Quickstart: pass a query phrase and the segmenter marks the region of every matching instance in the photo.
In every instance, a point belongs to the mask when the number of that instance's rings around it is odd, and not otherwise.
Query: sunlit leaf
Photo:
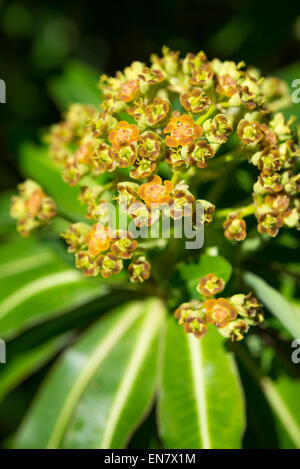
[[[105,316],[81,337],[79,342],[68,351],[53,369],[43,386],[41,391],[26,419],[16,440],[16,447],[21,448],[56,448],[61,446],[71,448],[119,448],[124,446],[131,433],[148,410],[154,397],[156,377],[156,368],[158,348],[158,339],[164,317],[164,311],[159,300],[151,300],[147,302],[133,303]]]
[[[226,349],[224,340],[216,330],[211,328],[203,339],[199,340],[192,335],[185,333],[173,318],[169,319],[163,361],[162,378],[159,402],[159,421],[161,437],[166,448],[240,448],[244,426],[244,420],[243,397],[240,382],[232,356]]]
[[[246,272],[244,276],[246,283],[253,289],[260,300],[270,311],[275,316],[276,316],[291,334],[294,338],[300,338],[300,318],[292,304],[285,299],[279,292],[269,285],[260,277],[250,272]]]
[[[1,337],[17,333],[29,326],[46,320],[53,316],[62,314],[97,297],[101,297],[108,292],[108,287],[101,285],[99,279],[90,279],[84,278],[81,272],[67,264],[45,243],[38,243],[32,240],[21,240],[17,243],[7,244],[0,248],[0,277],[1,281],[0,306],[0,325]]]

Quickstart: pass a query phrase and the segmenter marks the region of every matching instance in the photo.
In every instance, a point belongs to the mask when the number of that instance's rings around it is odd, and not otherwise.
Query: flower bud
[[[135,163],[135,167],[134,169],[130,171],[130,176],[134,179],[144,179],[150,177],[152,173],[156,170],[157,166],[155,162],[147,158],[142,158]]]
[[[205,322],[205,314],[203,310],[203,303],[197,300],[193,300],[189,302],[181,304],[174,313],[175,317],[178,321],[179,325],[184,327],[185,332],[189,333],[193,333],[196,338],[202,338],[207,332],[207,326]]]
[[[249,326],[247,322],[243,319],[237,318],[239,319],[234,320],[230,322],[225,326],[219,329],[220,334],[224,337],[228,339],[231,339],[231,341],[238,341],[242,340],[249,329]]]
[[[196,204],[200,203],[203,208],[203,215],[202,220],[200,220],[197,222],[201,224],[199,225],[203,225],[203,223],[208,224],[212,222],[213,220],[213,214],[215,211],[215,205],[206,200],[200,199],[199,198],[196,202]]]
[[[94,257],[98,255],[102,252],[108,250],[111,242],[111,235],[109,227],[105,227],[100,223],[96,223],[91,229],[85,237],[85,241],[88,248],[88,252],[90,256]]]
[[[251,159],[251,163],[257,166],[261,171],[266,170],[272,172],[280,170],[283,164],[279,150],[275,148],[266,147],[261,151],[254,154]]]
[[[151,265],[146,259],[144,256],[140,256],[132,261],[129,266],[128,268],[128,272],[130,277],[130,281],[134,283],[141,283],[148,279],[150,277]]]
[[[11,217],[18,220],[18,224],[17,229],[23,236],[27,236],[35,229],[45,224],[56,215],[56,207],[53,199],[45,195],[41,187],[35,182],[31,180],[27,180],[18,186],[20,195],[12,197],[10,212]]]
[[[201,278],[196,288],[199,293],[204,296],[207,297],[213,296],[223,291],[225,287],[225,283],[223,279],[212,273],[211,273],[206,275],[206,276]]]
[[[133,235],[129,231],[121,230],[117,230],[113,233],[112,237],[111,252],[115,255],[120,257],[123,259],[130,259],[132,256],[134,251],[137,249],[138,245],[137,241],[133,239]]]
[[[236,318],[238,313],[236,308],[225,298],[220,298],[216,299],[210,299],[206,300],[203,306],[205,311],[206,317],[206,321],[210,323],[215,325],[217,328],[221,328],[227,325]]]
[[[279,141],[285,141],[291,138],[291,129],[289,125],[285,121],[284,115],[281,113],[276,113],[272,120],[269,122],[270,127],[278,137]]]
[[[215,143],[220,144],[226,142],[233,129],[230,121],[231,119],[224,114],[217,114],[213,119],[209,119],[204,122],[203,127],[206,137],[210,143]]]
[[[188,186],[184,184],[178,184],[175,188],[173,193],[173,197],[169,201],[170,214],[172,218],[176,220],[181,218],[191,216],[193,212],[193,206],[195,199],[191,192],[188,190]]]
[[[278,173],[268,169],[264,169],[261,173],[258,179],[258,180],[262,187],[266,192],[274,193],[279,192],[281,191],[283,187],[281,183],[281,178],[279,173],[278,175]]]
[[[74,158],[70,158],[66,163],[64,168],[63,177],[64,181],[68,183],[72,186],[76,185],[80,180],[83,176],[87,174],[89,170],[88,166],[84,164],[80,164],[75,161]]]
[[[113,154],[110,146],[105,143],[101,143],[96,146],[93,153],[91,158],[91,162],[93,167],[93,172],[96,174],[101,174],[107,171],[109,172],[113,171],[116,167],[116,162],[113,158]]]
[[[238,92],[238,87],[235,80],[228,74],[223,74],[225,75],[219,75],[218,78],[218,82],[216,88],[216,90],[218,93],[227,97],[231,97],[236,93]]]
[[[280,213],[281,212],[275,211],[277,210],[272,210],[257,216],[258,224],[257,228],[259,233],[263,234],[267,234],[270,236],[275,237],[278,233],[280,228],[283,226],[284,222]]]
[[[151,131],[147,131],[140,135],[139,140],[140,147],[139,148],[139,155],[143,158],[147,158],[154,161],[161,155],[163,146],[161,138],[155,133]]]
[[[207,141],[203,139],[182,148],[182,154],[185,156],[187,161],[190,166],[196,166],[199,168],[206,168],[208,160],[214,156],[214,151]]]
[[[87,276],[97,276],[99,272],[99,269],[95,261],[89,255],[87,251],[77,251],[75,255],[75,262],[76,268],[82,270],[84,275]]]
[[[194,69],[192,77],[190,79],[190,83],[197,86],[201,86],[203,89],[207,89],[211,87],[213,83],[213,79],[214,73],[213,69],[210,63],[207,62],[202,65],[201,66]]]
[[[152,103],[148,104],[145,108],[145,121],[148,126],[154,128],[159,126],[160,127],[164,125],[169,116],[171,112],[171,105],[169,100],[165,98],[155,97]]]
[[[140,228],[142,227],[149,226],[153,225],[159,218],[159,210],[150,208],[142,202],[138,201],[133,203],[129,206],[128,213],[133,220],[136,226]]]
[[[119,273],[122,270],[123,266],[123,261],[117,257],[117,256],[110,252],[106,253],[108,254],[100,255],[97,260],[97,264],[100,269],[100,273],[104,278],[108,278]]]
[[[116,128],[110,131],[108,138],[112,145],[113,150],[119,150],[121,146],[126,146],[132,142],[137,140],[139,135],[139,130],[136,124],[130,124],[126,121],[121,121],[117,124]]]
[[[187,93],[183,93],[180,97],[180,102],[184,109],[195,114],[206,112],[211,105],[211,101],[205,93],[199,88],[194,88],[191,92]]]
[[[86,243],[85,239],[91,228],[88,224],[81,222],[77,222],[79,223],[71,224],[66,231],[60,234],[60,235],[66,242],[69,246],[68,248],[68,252],[75,252],[81,250],[86,247]]]
[[[173,185],[171,181],[165,180],[162,185],[162,179],[156,174],[150,181],[139,186],[138,190],[138,194],[141,199],[145,201],[146,205],[153,208],[159,206],[159,205],[168,203],[170,199],[170,194],[173,190]]]
[[[223,222],[223,226],[225,230],[225,237],[228,239],[234,239],[238,241],[241,241],[245,239],[246,235],[246,224],[244,220],[238,217],[238,214],[234,212],[231,212],[227,217],[224,223]]]
[[[171,134],[166,137],[166,142],[167,146],[174,148],[181,144],[183,146],[192,143],[202,135],[202,129],[199,125],[194,123],[194,121],[192,117],[188,115],[182,115],[174,113],[167,125],[164,129],[164,133],[168,133]]]
[[[252,291],[246,295],[242,294],[238,294],[233,296],[229,299],[230,303],[238,310],[239,315],[243,316],[246,320],[249,325],[255,325],[263,321],[264,319],[263,311],[262,306],[258,301],[252,294]]]
[[[135,163],[136,157],[137,159],[138,150],[136,142],[132,142],[130,143],[124,143],[120,144],[118,148],[113,150],[112,151],[112,155],[114,160],[120,168],[126,168]]]
[[[139,187],[139,185],[135,183],[129,182],[122,182],[117,184],[118,195],[116,198],[118,204],[123,205],[126,207],[128,207],[137,200],[138,195],[137,191]]]
[[[243,144],[251,148],[256,146],[263,138],[263,133],[261,129],[260,128],[260,124],[256,121],[249,122],[248,120],[242,119],[239,123],[237,127],[237,133],[238,137],[242,140]]]

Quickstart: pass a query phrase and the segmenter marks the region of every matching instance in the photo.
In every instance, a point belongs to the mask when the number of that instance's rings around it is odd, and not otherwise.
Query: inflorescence
[[[72,224],[62,235],[75,255],[76,265],[87,276],[101,275],[107,277],[120,272],[126,262],[131,282],[142,282],[150,276],[151,265],[130,232],[126,230],[111,230],[108,225],[108,202],[127,209],[129,217],[138,228],[150,227],[166,213],[175,220],[191,216],[196,229],[200,229],[194,217],[196,204],[201,202],[204,212],[202,221],[206,224],[214,222],[214,218],[222,219],[225,237],[231,240],[242,241],[247,236],[245,217],[255,214],[259,233],[275,237],[283,226],[300,228],[300,204],[299,200],[300,176],[296,169],[300,152],[298,142],[292,130],[293,118],[286,122],[283,114],[276,111],[280,103],[289,101],[288,87],[278,78],[262,78],[258,70],[245,68],[245,64],[215,59],[209,61],[203,51],[195,55],[190,53],[181,59],[178,52],[173,52],[164,46],[162,58],[152,54],[150,68],[140,62],[134,62],[114,77],[102,75],[99,83],[102,101],[99,109],[90,105],[72,104],[66,114],[64,120],[52,126],[46,138],[54,161],[62,167],[64,180],[71,185],[79,184],[81,188],[80,201],[87,206],[87,218],[94,220],[94,225],[80,222]],[[226,162],[223,145],[235,141],[231,157],[245,158],[258,169],[258,177],[253,187],[252,202],[246,206],[218,210],[209,200],[199,200],[190,188],[197,175],[209,168],[212,159]],[[193,302],[176,310],[179,321],[193,331],[196,323],[201,324],[198,335],[206,331],[206,322],[215,324],[224,335],[239,337],[238,331],[247,329],[251,319],[244,313],[254,298],[236,295],[230,299],[209,299],[203,304]],[[21,195],[13,199],[11,215],[18,220],[18,230],[25,235],[55,215],[55,204],[33,181],[26,181],[20,188]],[[224,315],[227,310],[229,317],[224,322],[212,318]],[[243,317],[238,320],[236,311]],[[243,301],[240,306],[233,301]]]
[[[225,283],[223,279],[212,273],[200,279],[197,286],[197,290],[203,298],[202,300],[192,300],[179,306],[175,312],[175,316],[179,323],[187,333],[193,333],[195,337],[201,338],[207,333],[209,324],[213,325],[217,328],[221,335],[234,341],[242,340],[248,331],[250,326],[254,326],[263,321],[263,313],[262,306],[252,294],[236,294],[228,298],[220,297],[216,299],[215,296],[222,292],[225,287]]]

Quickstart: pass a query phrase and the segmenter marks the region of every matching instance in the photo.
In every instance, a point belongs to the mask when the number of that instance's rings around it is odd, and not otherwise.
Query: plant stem
[[[179,173],[174,172],[172,178],[171,177],[171,181],[173,185],[174,186],[175,186],[177,181],[178,181],[179,175]]]
[[[233,212],[237,212],[240,218],[243,218],[250,215],[254,214],[256,210],[256,206],[254,204],[250,204],[250,205],[243,207],[239,207],[237,208],[231,207],[218,210],[215,213],[216,217],[221,218],[225,218],[229,213]]]
[[[215,104],[212,104],[206,113],[202,116],[201,116],[197,119],[195,123],[201,125],[217,110],[217,108]]]

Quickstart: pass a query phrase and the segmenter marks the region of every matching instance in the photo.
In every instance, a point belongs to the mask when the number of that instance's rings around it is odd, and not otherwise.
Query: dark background
[[[300,13],[299,2],[273,2],[254,0],[247,1],[229,0],[201,0],[121,1],[101,1],[93,2],[69,0],[60,1],[46,0],[41,1],[29,0],[0,0],[0,77],[6,81],[7,103],[0,105],[1,120],[0,137],[0,149],[1,161],[0,184],[2,188],[12,188],[22,178],[17,169],[17,156],[20,143],[27,140],[38,140],[40,129],[60,119],[60,112],[51,83],[56,77],[64,74],[70,63],[85,64],[96,70],[95,77],[102,72],[113,74],[135,60],[147,61],[151,52],[159,53],[164,44],[183,53],[204,50],[210,58],[217,56],[223,59],[244,60],[248,63],[260,67],[265,75],[298,60],[300,48]]]

